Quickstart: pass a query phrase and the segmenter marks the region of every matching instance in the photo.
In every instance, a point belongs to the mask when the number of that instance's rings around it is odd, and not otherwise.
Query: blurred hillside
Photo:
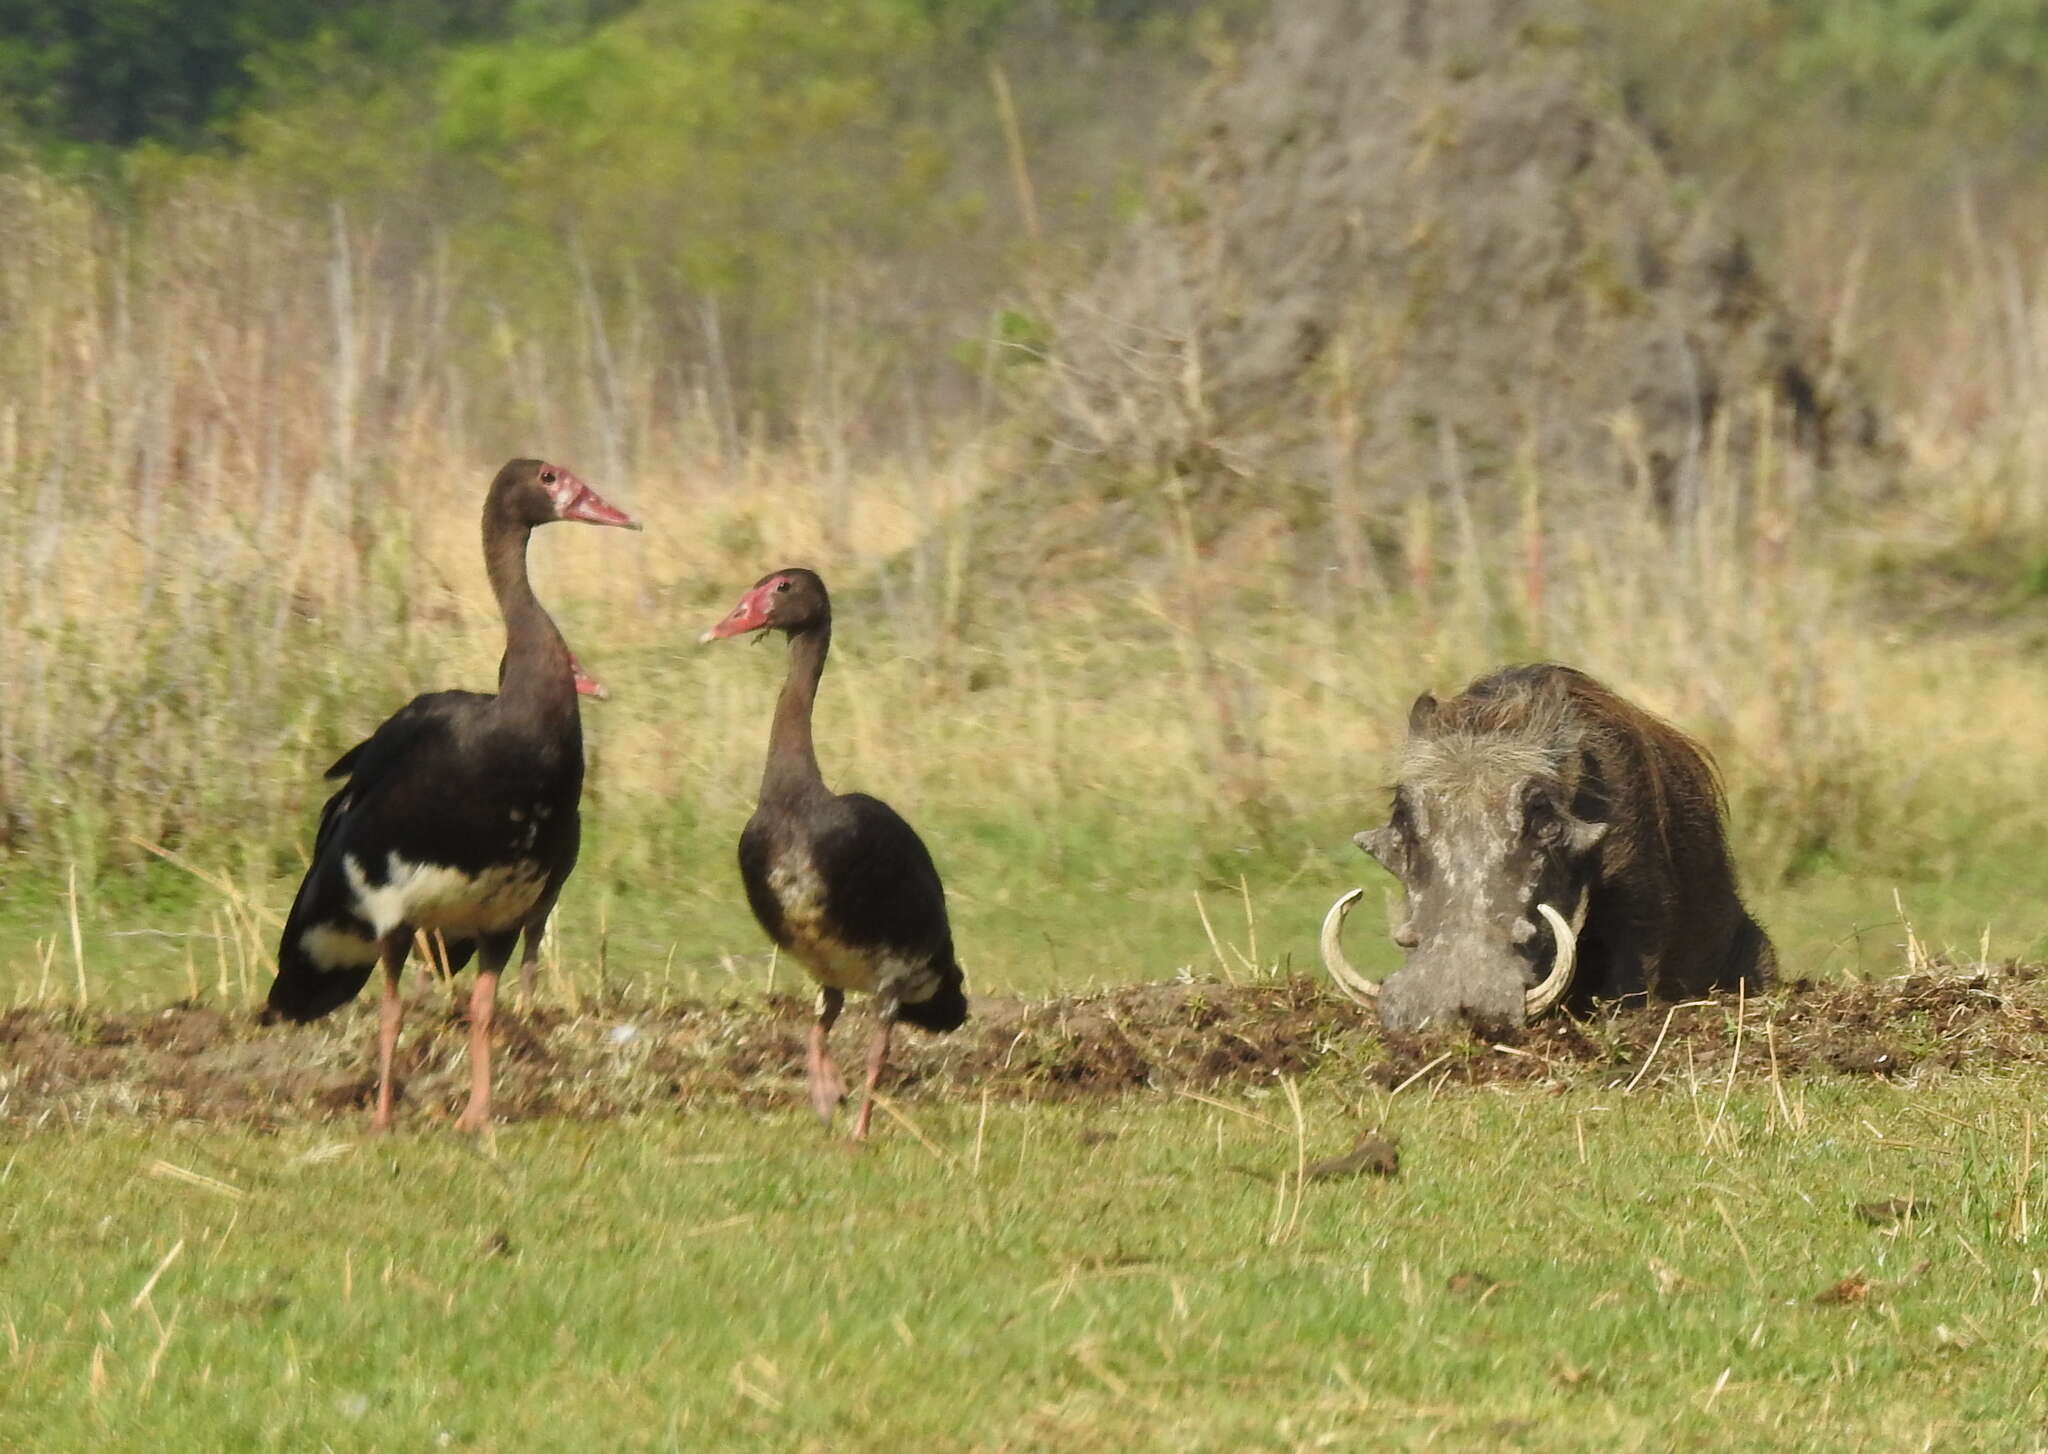
[[[1738,473],[1776,438],[1823,476],[1873,463],[1883,450],[1882,420],[1853,367],[1761,274],[1746,238],[1688,188],[1630,109],[1585,9],[1556,0],[1361,7],[1344,0],[1292,0],[1200,108],[1198,133],[1094,281],[1061,309],[1055,336],[1054,443],[1047,457],[1100,479],[1082,524],[1095,531],[1127,510],[1127,480],[1156,478],[1185,503],[1208,550],[1279,530],[1311,548],[1295,571],[1340,568],[1350,588],[1364,588],[1379,521],[1428,496],[1452,496],[1494,528],[1542,507],[1575,520],[1622,497],[1643,500],[1678,522],[1703,511],[1717,454]]]

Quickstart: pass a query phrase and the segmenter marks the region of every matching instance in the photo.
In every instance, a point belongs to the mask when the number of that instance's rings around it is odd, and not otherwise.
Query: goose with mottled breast
[[[861,793],[835,794],[823,781],[813,744],[812,709],[830,645],[833,615],[824,582],[808,569],[787,568],[764,575],[701,640],[706,642],[766,630],[782,631],[789,641],[789,667],[773,718],[759,802],[739,841],[739,866],[749,905],[769,938],[800,963],[819,986],[819,1011],[807,1044],[807,1076],[812,1107],[828,1126],[847,1089],[826,1042],[849,989],[873,994],[878,1020],[868,1053],[864,1093],[852,1135],[864,1139],[897,1020],[937,1033],[957,1029],[968,1017],[962,972],[956,960],[941,880],[928,850],[911,826],[887,804]]]

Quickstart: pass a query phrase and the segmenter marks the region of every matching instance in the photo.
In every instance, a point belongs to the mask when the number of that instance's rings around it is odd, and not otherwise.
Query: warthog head
[[[1527,724],[1537,730],[1504,734],[1474,728],[1424,693],[1411,709],[1409,737],[1388,825],[1356,835],[1357,844],[1403,882],[1406,904],[1391,933],[1406,953],[1406,965],[1380,985],[1363,978],[1346,961],[1340,944],[1341,924],[1363,891],[1353,890],[1333,906],[1323,925],[1321,947],[1328,972],[1354,1000],[1375,1005],[1386,1028],[1401,1032],[1462,1020],[1489,1037],[1511,1033],[1553,1006],[1569,989],[1607,830],[1595,787],[1583,781],[1581,749],[1566,719]]]

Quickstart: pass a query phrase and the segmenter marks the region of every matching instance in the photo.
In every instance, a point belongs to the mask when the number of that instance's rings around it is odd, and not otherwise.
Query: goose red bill
[[[553,501],[558,519],[637,530],[644,528],[640,523],[604,499],[569,470],[551,464],[541,466],[540,480]]]
[[[700,643],[727,638],[764,628],[769,624],[771,605],[775,591],[775,582],[771,580],[749,590],[728,615],[703,633],[699,639]]]
[[[594,491],[579,483],[579,488],[560,512],[563,520],[618,527],[636,531],[643,530],[642,524],[605,500]]]

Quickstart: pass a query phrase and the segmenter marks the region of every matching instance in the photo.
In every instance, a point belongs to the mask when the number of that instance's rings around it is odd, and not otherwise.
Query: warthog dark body
[[[1408,958],[1375,994],[1345,965],[1334,935],[1349,901],[1333,909],[1324,940],[1334,974],[1377,1002],[1384,1025],[1402,1031],[1463,1019],[1485,1034],[1508,1033],[1554,1003],[1583,1010],[1594,1000],[1653,995],[1669,999],[1766,983],[1776,963],[1771,943],[1739,899],[1724,826],[1725,798],[1706,753],[1683,733],[1572,668],[1544,664],[1506,668],[1480,679],[1448,702],[1424,693],[1413,707],[1389,824],[1355,840],[1404,883],[1407,910],[1393,932]]]

